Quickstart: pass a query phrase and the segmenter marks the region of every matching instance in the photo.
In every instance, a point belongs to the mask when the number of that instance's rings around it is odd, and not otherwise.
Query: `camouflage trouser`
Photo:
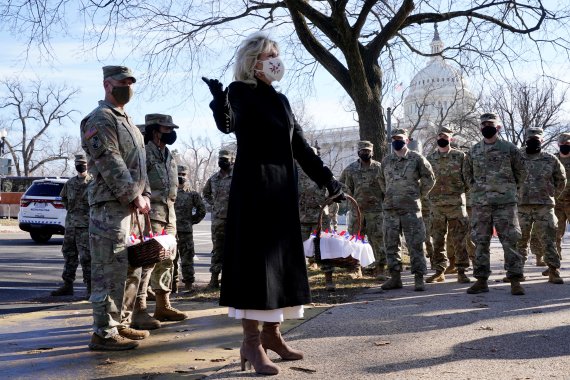
[[[433,261],[436,270],[445,270],[448,265],[448,257],[455,257],[455,265],[459,268],[467,268],[469,264],[465,243],[465,236],[469,230],[469,222],[465,207],[461,206],[432,206],[431,221],[431,230],[434,248]],[[449,253],[446,252],[446,246],[449,247]]]
[[[490,264],[490,243],[493,232],[493,226],[495,227],[504,252],[504,268],[507,272],[507,277],[512,278],[519,278],[523,276],[523,271],[524,261],[523,256],[518,253],[516,245],[521,235],[521,231],[517,214],[517,204],[473,206],[471,223],[472,233],[472,239],[476,246],[474,276],[479,279],[488,279],[491,273]]]
[[[530,235],[530,248],[532,253],[538,258],[543,258],[545,255],[545,249],[541,241],[541,239],[537,232],[537,228],[533,228]]]
[[[465,235],[465,241],[466,249],[469,259],[473,261],[474,263],[475,257],[475,245],[472,240],[470,232]],[[468,221],[470,225],[470,223],[472,216],[472,209],[469,205],[469,207],[466,207],[468,217]]]
[[[545,255],[544,260],[548,265],[556,268],[560,268],[560,260],[555,245],[557,221],[553,207],[549,205],[520,205],[518,208],[518,216],[522,235],[517,244],[518,253],[523,256],[525,262],[528,256],[528,247],[531,236],[531,231],[539,238],[545,250]]]
[[[391,271],[402,271],[402,263],[400,240],[400,234],[403,233],[408,247],[410,256],[412,273],[425,275],[427,272],[426,260],[423,249],[423,245],[425,240],[425,226],[420,211],[388,210],[384,210],[383,231],[384,229],[384,240],[388,266]]]
[[[570,204],[560,203],[561,204],[556,204],[555,209],[555,215],[558,220],[556,243],[559,256],[561,259],[562,247],[562,239],[564,235],[566,229],[566,225],[570,220]]]
[[[433,262],[434,252],[434,246],[432,240],[433,237],[432,232],[432,219],[431,212],[429,207],[424,207],[424,201],[422,201],[422,218],[423,218],[426,231],[425,246],[426,253],[426,257],[430,258],[430,262]]]
[[[83,282],[87,284],[91,282],[91,258],[89,246],[89,232],[87,227],[68,227],[65,231],[64,241],[62,247],[62,252],[64,259],[64,269],[62,275],[62,279],[66,282],[72,283],[75,281],[77,268],[80,261],[83,274]]]
[[[223,254],[225,238],[225,231],[226,219],[221,219],[217,218],[212,220],[211,227],[211,233],[213,246],[210,270],[211,273],[220,273],[222,270],[223,258]]]
[[[194,260],[195,254],[193,236],[193,232],[178,232],[177,238],[178,244],[177,246],[178,250],[178,256],[180,257],[181,265],[181,270],[184,283],[191,284],[195,282],[195,277]]]
[[[372,247],[376,262],[375,265],[380,266],[386,266],[386,253],[384,245],[383,218],[383,214],[382,211],[377,213],[362,213],[362,219],[361,234],[366,236]],[[349,232],[352,234],[356,233],[358,228],[356,218],[352,218],[349,228]]]
[[[316,225],[317,223],[312,224],[308,223],[301,223],[301,233],[302,239],[303,241],[307,240],[316,229]],[[326,262],[324,262],[319,263],[319,265],[320,269],[324,272],[332,272],[334,271],[334,267]],[[313,257],[308,258],[309,264],[311,264],[315,262],[315,260],[314,255]]]

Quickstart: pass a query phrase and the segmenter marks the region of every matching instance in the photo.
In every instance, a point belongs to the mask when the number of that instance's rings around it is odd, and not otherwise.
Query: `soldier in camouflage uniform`
[[[203,199],[211,206],[212,212],[212,218],[211,231],[213,246],[211,264],[210,268],[211,276],[209,286],[213,288],[219,288],[219,276],[222,269],[224,244],[225,238],[225,226],[226,222],[230,188],[233,170],[234,158],[233,154],[229,151],[224,149],[219,151],[218,160],[219,171],[209,178],[202,191]]]
[[[453,131],[447,127],[443,126],[438,130],[437,149],[427,157],[435,174],[436,182],[428,196],[431,204],[431,230],[434,248],[433,261],[436,273],[427,279],[428,283],[445,281],[444,272],[448,265],[448,257],[454,257],[455,265],[458,269],[458,283],[469,283],[470,279],[465,275],[465,271],[469,266],[469,260],[467,254],[464,235],[468,234],[469,224],[465,203],[465,191],[467,187],[462,172],[466,154],[450,147]],[[451,249],[446,254],[446,240]]]
[[[68,180],[64,185],[60,194],[63,202],[67,210],[65,225],[65,234],[62,249],[64,260],[64,270],[62,276],[64,283],[61,287],[51,293],[52,296],[74,295],[73,281],[75,280],[77,268],[80,261],[83,274],[83,281],[86,285],[88,298],[90,296],[91,290],[91,257],[89,247],[89,208],[87,188],[92,178],[87,172],[87,161],[84,154],[79,154],[75,156],[75,167],[78,173],[76,176]]]
[[[193,234],[193,225],[202,221],[206,214],[206,207],[199,193],[191,189],[187,179],[188,166],[180,165],[178,167],[178,194],[176,199],[175,208],[177,219],[177,226],[178,255],[181,261],[181,271],[186,291],[191,291],[193,283],[195,282],[194,257],[195,256]]]
[[[378,280],[382,281],[386,280],[386,253],[384,247],[382,225],[383,215],[382,208],[383,194],[380,184],[381,163],[373,159],[373,144],[369,141],[360,141],[358,144],[358,153],[359,159],[348,166],[343,171],[339,179],[344,185],[343,190],[348,194],[353,196],[359,205],[361,213],[361,234],[366,235],[372,247],[375,258],[375,274]],[[348,227],[349,232],[353,234],[358,232],[358,221],[356,217],[356,213],[352,213],[355,217],[351,219],[350,225]]]
[[[322,228],[337,231],[338,227],[338,221],[339,203],[335,202],[332,202],[334,203],[328,205],[328,212],[324,214],[323,220],[323,224]]]
[[[433,260],[434,254],[434,247],[432,241],[432,228],[431,207],[431,203],[428,198],[421,198],[421,210],[422,216],[426,230],[426,238],[424,243],[425,245],[426,257],[429,258],[431,269],[435,269]]]
[[[545,248],[545,261],[549,268],[549,283],[564,284],[559,274],[560,260],[555,245],[557,221],[554,212],[555,199],[561,194],[566,185],[566,175],[564,167],[555,156],[542,150],[543,132],[542,128],[528,128],[526,132],[526,147],[521,152],[528,175],[526,179],[519,188],[518,205],[518,217],[521,228],[522,237],[517,244],[518,252],[526,262],[528,254],[528,247],[531,231],[535,232],[535,236],[540,236],[541,243]]]
[[[411,261],[411,272],[415,275],[414,287],[416,291],[425,291],[424,276],[427,272],[426,261],[423,250],[423,246],[425,239],[425,227],[422,217],[420,199],[427,196],[435,181],[434,173],[428,160],[420,154],[407,148],[407,143],[409,142],[407,129],[392,129],[392,145],[394,152],[384,157],[380,177],[381,188],[384,193],[384,240],[388,264],[390,270],[391,278],[382,285],[382,289],[387,290],[402,288],[401,274],[402,268],[402,259],[400,249],[400,234],[403,233],[408,247]]]
[[[555,208],[555,216],[557,217],[558,223],[556,239],[557,249],[560,258],[562,258],[562,239],[566,230],[566,225],[570,220],[570,185],[568,185],[569,180],[566,187],[560,196],[557,198]],[[561,133],[558,139],[559,149],[559,153],[557,153],[557,157],[565,168],[568,177],[570,170],[570,133]]]
[[[160,234],[164,231],[171,235],[176,236],[176,219],[174,204],[176,200],[178,181],[177,166],[171,153],[167,146],[173,144],[176,140],[176,130],[178,126],[174,124],[170,115],[156,114],[146,114],[145,119],[145,134],[146,168],[151,191],[150,226],[146,225],[145,234],[151,232]],[[176,251],[175,249],[172,257],[149,266],[143,267],[140,282],[136,296],[132,318],[132,326],[136,328],[155,329],[160,327],[159,321],[179,321],[187,318],[186,314],[171,306],[170,298]],[[149,283],[155,294],[156,300],[155,312],[153,318],[148,314],[146,300]]]
[[[477,279],[476,283],[466,291],[470,294],[488,292],[487,280],[491,273],[490,266],[490,241],[495,227],[502,245],[504,253],[504,266],[511,283],[511,295],[524,295],[524,290],[520,284],[523,274],[524,258],[517,252],[516,245],[521,233],[517,213],[517,188],[522,185],[527,175],[521,154],[514,144],[498,138],[498,133],[501,127],[498,117],[493,113],[481,114],[481,129],[484,139],[472,147],[466,158],[464,169],[464,177],[471,190],[472,210],[471,228],[473,241],[476,245],[476,253],[474,275]]]
[[[88,156],[88,167],[93,179],[88,189],[90,210],[89,229],[90,238],[92,291],[90,299],[93,307],[94,331],[89,347],[93,350],[123,350],[135,348],[139,344],[130,339],[141,339],[148,336],[148,331],[136,331],[121,324],[121,316],[125,285],[128,269],[127,248],[126,244],[131,227],[131,212],[136,209],[143,213],[148,213],[150,209],[150,189],[146,172],[146,161],[143,137],[123,108],[132,96],[132,84],[136,81],[129,68],[121,66],[105,66],[103,69],[105,98],[81,123],[82,146]]]

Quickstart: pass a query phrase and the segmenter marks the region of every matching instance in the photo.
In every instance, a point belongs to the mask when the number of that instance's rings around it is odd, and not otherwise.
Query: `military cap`
[[[131,78],[135,84],[136,79],[133,75],[132,71],[128,67],[122,66],[103,66],[103,73],[104,79],[111,78],[117,80],[122,80],[127,78]]]
[[[485,113],[480,116],[480,122],[482,126],[484,122],[492,122],[495,127],[501,124],[498,116],[496,113]]]
[[[558,142],[561,144],[566,142],[570,142],[570,133],[561,133],[558,138]]]
[[[373,150],[373,145],[370,141],[364,140],[358,142],[358,150],[366,149],[371,150]]]
[[[177,171],[179,175],[185,176],[188,173],[189,169],[187,165],[178,165],[177,167]]]
[[[170,115],[160,114],[156,113],[158,114],[149,114],[145,115],[145,125],[148,126],[157,125],[176,128],[180,128],[175,124],[174,124],[171,116]]]
[[[535,137],[543,138],[543,129],[541,128],[533,127],[526,129],[526,138]]]
[[[83,154],[76,154],[75,157],[75,164],[85,164],[87,163],[86,156]]]
[[[399,136],[406,139],[408,138],[408,130],[403,128],[396,128],[391,131],[391,137],[395,137]]]
[[[225,149],[221,149],[218,154],[219,158],[223,158],[224,157],[229,159],[233,159],[233,155],[231,151]]]
[[[452,129],[449,127],[445,126],[441,126],[438,131],[438,135],[441,134],[448,136],[448,137],[452,137],[453,133],[454,133]]]

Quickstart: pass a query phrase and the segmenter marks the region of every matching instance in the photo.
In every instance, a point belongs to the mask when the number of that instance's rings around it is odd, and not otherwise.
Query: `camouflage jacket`
[[[174,201],[176,201],[178,180],[177,165],[167,147],[166,146],[163,153],[154,142],[149,141],[146,146],[146,155],[147,173],[151,190],[151,210],[149,215],[151,219],[167,223],[175,223]]]
[[[528,175],[525,180],[520,186],[518,196],[518,205],[550,205],[554,206],[556,198],[561,194],[566,185],[566,173],[564,167],[560,162],[556,156],[546,152],[540,152],[536,154],[527,154],[525,150],[521,148],[521,153]]]
[[[404,156],[400,157],[393,153],[385,156],[382,162],[382,169],[380,173],[380,185],[384,194],[383,210],[396,210],[417,211],[421,211],[421,205],[420,198],[426,197],[433,186],[435,181],[435,177],[430,164],[424,156],[412,150],[408,150]]]
[[[199,193],[193,190],[185,190],[179,189],[177,195],[175,204],[176,222],[176,227],[178,232],[192,232],[193,230],[192,225],[199,223],[206,216],[206,207]]]
[[[558,197],[556,200],[556,204],[559,205],[570,205],[570,186],[569,181],[567,181],[567,185],[560,195]],[[565,172],[566,172],[568,176],[570,172],[570,157],[561,157],[559,153],[556,156],[565,168]]]
[[[92,178],[88,173],[86,177],[75,176],[69,179],[64,185],[61,191],[60,195],[67,210],[65,225],[66,228],[75,227],[89,227],[89,213],[88,190],[88,186],[92,180]]]
[[[223,177],[219,171],[208,179],[202,191],[203,198],[212,208],[212,219],[226,219],[229,200],[230,187],[232,178],[233,168],[227,176]]]
[[[432,167],[436,180],[435,184],[429,193],[428,198],[430,202],[433,206],[464,206],[466,201],[465,196],[465,192],[467,188],[463,175],[463,167],[465,159],[465,154],[457,149],[450,148],[448,152],[442,153],[437,149],[427,157]]]
[[[99,101],[99,106],[81,121],[81,132],[82,146],[87,155],[89,172],[94,179],[88,189],[90,205],[108,201],[118,201],[124,205],[130,204],[137,196],[142,195],[150,197],[150,188],[147,176],[145,148],[143,137],[139,130],[126,113],[122,110],[105,101]]]
[[[513,144],[504,140],[499,139],[493,144],[486,144],[482,141],[474,145],[466,157],[464,168],[464,177],[471,191],[471,201],[473,206],[509,204],[517,202],[517,194],[518,188],[525,180],[527,173],[521,154],[517,147]]]
[[[371,159],[370,166],[366,168],[361,165],[360,158],[345,168],[341,174],[339,181],[344,184],[344,191],[355,198],[359,206],[362,213],[382,213],[382,204],[384,197],[383,190],[381,187],[380,180],[382,169],[380,162]]]
[[[299,210],[301,223],[317,223],[320,214],[320,210],[327,197],[327,192],[325,188],[319,188],[317,184],[297,165],[298,175],[299,208]]]

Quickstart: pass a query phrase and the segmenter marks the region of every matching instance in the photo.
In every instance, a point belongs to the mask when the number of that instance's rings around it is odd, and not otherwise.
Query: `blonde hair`
[[[242,81],[248,83],[256,84],[254,73],[254,66],[256,65],[259,55],[263,53],[269,53],[274,49],[279,53],[278,43],[270,39],[266,33],[262,32],[256,32],[245,39],[241,44],[236,53],[236,60],[234,66],[234,79],[237,81]]]

